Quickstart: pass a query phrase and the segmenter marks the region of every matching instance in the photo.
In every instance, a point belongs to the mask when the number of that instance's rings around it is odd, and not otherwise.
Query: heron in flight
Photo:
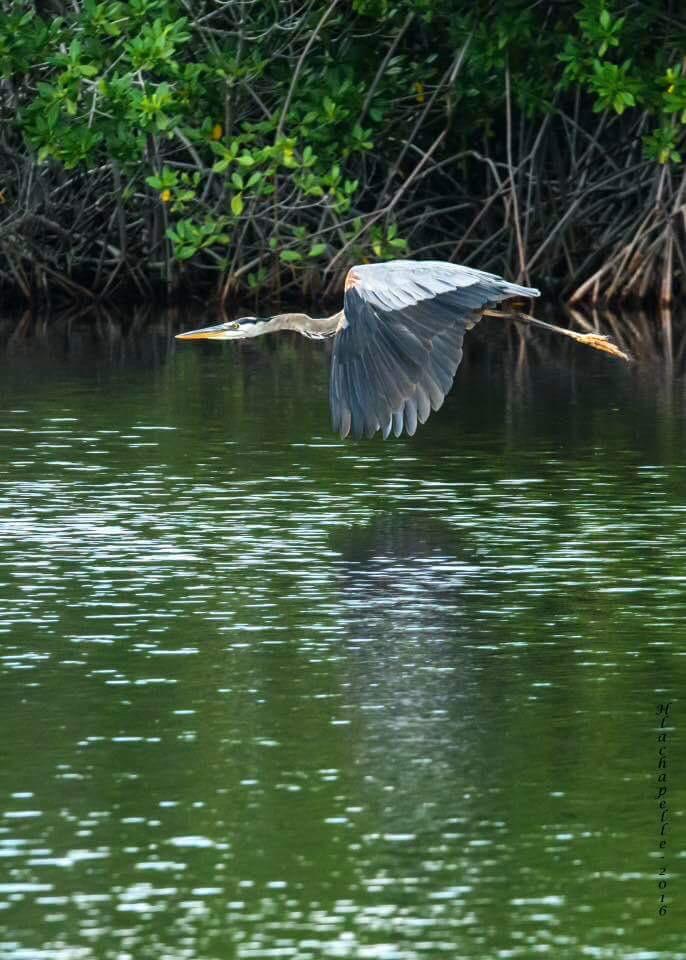
[[[441,261],[392,261],[354,266],[346,276],[343,310],[326,318],[315,318],[302,313],[284,313],[265,318],[249,316],[178,334],[177,339],[239,340],[282,330],[296,331],[311,339],[334,338],[330,382],[330,404],[334,429],[343,437],[371,437],[380,430],[385,440],[389,435],[414,434],[419,423],[424,424],[431,412],[439,409],[450,390],[463,352],[463,335],[485,315],[514,319],[546,328],[628,360],[627,356],[602,335],[577,333],[520,313],[501,313],[493,309],[507,299],[539,297],[539,291],[469,267]]]

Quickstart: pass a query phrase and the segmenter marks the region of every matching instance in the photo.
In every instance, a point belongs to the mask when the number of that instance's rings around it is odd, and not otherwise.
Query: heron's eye
[[[240,324],[238,321],[234,321],[234,322],[230,324],[230,328],[236,330],[240,329]]]

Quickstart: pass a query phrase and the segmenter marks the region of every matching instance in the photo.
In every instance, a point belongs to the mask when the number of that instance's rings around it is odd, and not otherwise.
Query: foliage
[[[327,289],[334,289],[350,261],[415,253],[443,255],[449,242],[441,210],[463,200],[459,226],[452,217],[454,239],[474,224],[473,238],[460,256],[483,255],[483,235],[474,219],[494,189],[499,197],[543,123],[558,145],[574,126],[592,140],[609,131],[598,147],[610,158],[616,149],[631,164],[637,147],[645,170],[681,164],[686,116],[686,27],[667,0],[573,0],[569,3],[508,0],[494,6],[481,0],[354,0],[352,17],[347,4],[315,0],[311,4],[162,0],[84,0],[80,4],[10,0],[0,18],[0,65],[8,168],[36,164],[48,197],[16,189],[10,223],[25,209],[71,230],[74,242],[83,233],[83,254],[75,248],[54,267],[65,277],[75,270],[108,284],[116,267],[120,284],[133,274],[160,279],[170,288],[192,268],[216,273],[219,283],[248,283],[251,289],[314,278],[313,264],[333,259]],[[33,241],[13,235],[15,259],[37,253]],[[516,262],[511,242],[494,255],[501,261]],[[29,268],[4,269],[16,282]],[[508,110],[518,139],[506,134]],[[542,185],[551,171],[541,168],[535,174]],[[83,189],[91,199],[78,214]],[[534,202],[530,187],[521,204]],[[556,243],[548,255],[561,256]]]

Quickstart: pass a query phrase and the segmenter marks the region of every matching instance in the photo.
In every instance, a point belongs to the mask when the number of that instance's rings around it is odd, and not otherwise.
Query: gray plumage
[[[511,297],[537,297],[540,291],[511,283],[499,277],[463,266],[436,261],[394,261],[353,267],[347,278],[344,302],[344,317],[336,334],[332,359],[330,397],[333,425],[341,436],[370,437],[380,430],[384,436],[416,433],[417,423],[424,423],[432,410],[438,410],[450,389],[461,358],[464,335],[480,318],[483,310]]]

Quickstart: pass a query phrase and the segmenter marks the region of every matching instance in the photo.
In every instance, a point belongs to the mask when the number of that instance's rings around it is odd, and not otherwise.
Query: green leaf
[[[325,253],[327,249],[327,245],[324,243],[316,243],[311,247],[309,251],[308,256],[313,258],[318,257]]]
[[[298,252],[293,250],[283,250],[280,254],[280,258],[282,262],[288,263],[295,262],[302,259],[302,255]]]
[[[232,197],[231,202],[231,209],[232,213],[236,216],[240,216],[242,214],[244,207],[244,201],[241,193],[237,193]]]

